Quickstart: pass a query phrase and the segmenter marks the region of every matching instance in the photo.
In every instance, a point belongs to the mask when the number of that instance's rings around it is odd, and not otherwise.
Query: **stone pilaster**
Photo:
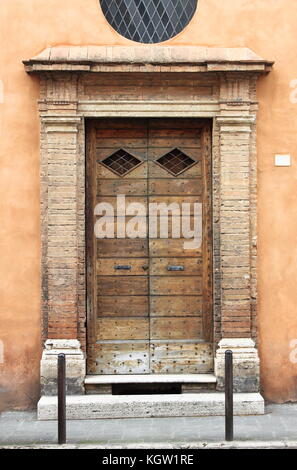
[[[224,388],[225,360],[225,351],[230,348],[233,352],[234,366],[234,390],[238,392],[255,392],[259,390],[259,357],[252,338],[252,290],[251,277],[252,271],[253,229],[255,213],[251,204],[251,190],[255,183],[255,176],[251,171],[251,164],[254,153],[252,136],[255,130],[255,114],[251,112],[251,97],[248,77],[243,78],[239,76],[224,76],[224,83],[221,88],[221,114],[217,119],[217,124],[220,129],[220,142],[219,146],[220,160],[220,264],[221,286],[221,338],[215,360],[215,371],[217,379],[217,387],[220,391]]]
[[[254,116],[221,116],[217,118],[220,129],[220,256],[221,288],[221,337],[226,338],[251,338],[251,294],[250,290],[251,250],[250,215],[250,142],[251,126],[254,122]]]
[[[81,222],[81,179],[80,175],[81,169],[82,152],[79,134],[82,124],[82,117],[77,115],[77,75],[60,74],[42,78],[40,110],[42,132],[41,137],[41,206],[42,228],[42,269],[43,335],[46,340],[41,362],[41,389],[43,395],[55,395],[57,391],[57,362],[59,353],[66,353],[67,394],[83,394],[86,370],[85,357],[78,340],[79,334],[80,287],[79,270],[81,239],[81,231],[77,228]]]
[[[43,187],[42,201],[43,207],[42,231],[43,253],[43,259],[46,263],[42,270],[43,278],[43,300],[46,304],[47,321],[45,334],[46,338],[61,339],[76,339],[78,326],[78,242],[77,219],[78,210],[77,203],[78,199],[77,195],[78,189],[77,176],[78,140],[78,128],[81,118],[74,115],[56,114],[42,114],[42,124],[46,146],[46,151],[43,157],[42,171]]]

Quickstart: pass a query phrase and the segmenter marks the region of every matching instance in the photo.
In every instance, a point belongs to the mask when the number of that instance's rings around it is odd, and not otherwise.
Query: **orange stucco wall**
[[[97,0],[1,0],[0,15],[0,79],[3,84],[3,97],[0,101],[0,261],[0,339],[4,345],[4,363],[0,364],[1,386],[6,392],[6,402],[12,407],[24,408],[35,404],[39,391],[40,329],[40,230],[39,207],[39,123],[37,105],[39,90],[38,80],[26,75],[21,59],[28,59],[50,45],[76,45],[95,44],[99,45],[132,44],[114,32],[103,17]],[[297,78],[296,30],[297,20],[297,2],[290,0],[200,0],[195,17],[185,31],[167,44],[201,45],[230,47],[247,46],[266,59],[275,61],[273,73],[260,79],[258,93],[260,104],[258,131],[259,259],[259,327],[262,387],[267,398],[279,402],[297,399],[297,364],[290,363],[290,341],[297,338],[297,289],[296,285],[297,273],[297,104],[290,102],[290,82]],[[291,153],[294,163],[288,168],[275,168],[273,156],[277,153]]]

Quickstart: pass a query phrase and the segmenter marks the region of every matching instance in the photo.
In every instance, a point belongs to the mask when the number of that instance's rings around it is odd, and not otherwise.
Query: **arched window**
[[[197,0],[100,0],[102,10],[109,24],[120,34],[126,38],[141,43],[159,43],[167,40],[177,35],[188,25],[196,10],[197,6]]]

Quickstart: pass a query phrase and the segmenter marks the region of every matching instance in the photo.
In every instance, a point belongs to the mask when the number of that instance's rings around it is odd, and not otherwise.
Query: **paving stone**
[[[133,447],[133,443],[138,446],[161,446],[167,443],[171,446],[198,446],[203,442],[218,446],[224,439],[224,417],[208,417],[188,418],[182,417],[180,418],[157,418],[115,419],[88,421],[84,420],[67,422],[67,443],[75,445],[81,445],[106,446]],[[296,418],[297,414],[297,404],[289,405],[269,405],[269,413],[262,416],[239,416],[234,418],[234,434],[236,441],[245,441],[245,446],[260,445],[263,440],[263,447],[273,446],[284,447],[289,446],[293,448],[297,440]],[[46,444],[55,445],[57,441],[57,421],[37,421],[35,412],[11,412],[0,415],[0,446],[15,445],[19,446]],[[254,440],[259,442],[253,445]],[[241,444],[233,444],[237,447]]]

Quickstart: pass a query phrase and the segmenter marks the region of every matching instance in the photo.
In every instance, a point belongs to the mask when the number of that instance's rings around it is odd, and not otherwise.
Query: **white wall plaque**
[[[291,155],[287,155],[289,154],[285,155],[275,155],[275,166],[287,167],[291,166]]]

